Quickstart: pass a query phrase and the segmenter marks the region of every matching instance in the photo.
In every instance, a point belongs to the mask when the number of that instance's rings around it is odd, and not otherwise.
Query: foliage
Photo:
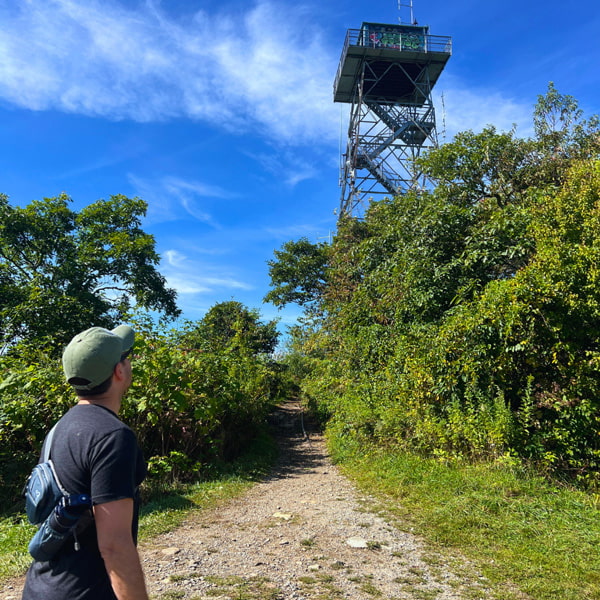
[[[427,157],[420,159],[419,164],[426,174],[437,183],[437,192],[443,194],[449,203],[467,205],[486,198],[491,198],[501,205],[517,200],[527,185],[532,161],[532,142],[516,138],[513,131],[506,133],[498,133],[494,127],[488,126],[480,134],[468,131],[457,134],[453,141],[437,149],[432,150]]]
[[[546,157],[554,162],[558,161],[568,168],[568,159],[587,159],[593,157],[598,152],[600,141],[598,134],[600,119],[596,114],[589,119],[583,119],[583,111],[579,108],[577,100],[573,96],[560,94],[556,89],[553,83],[549,83],[547,94],[538,97],[538,102],[535,108],[533,118],[534,127],[541,152],[546,153]]]
[[[599,357],[600,309],[600,122],[596,116],[585,121],[574,99],[559,94],[551,83],[545,96],[540,97],[534,115],[535,138],[524,140],[487,126],[481,133],[462,132],[451,142],[419,159],[419,168],[436,183],[435,189],[371,203],[363,220],[343,219],[328,253],[326,277],[318,302],[322,312],[318,330],[308,335],[296,331],[297,349],[312,366],[302,385],[306,402],[328,418],[331,435],[340,445],[370,442],[399,445],[442,458],[497,458],[509,453],[535,462],[544,469],[558,471],[593,486],[600,483]]]
[[[277,306],[281,306],[293,302],[308,307],[314,305],[321,295],[326,283],[327,245],[323,243],[312,244],[305,237],[298,240],[286,242],[281,249],[275,251],[276,260],[268,261],[272,290],[266,295],[265,300]]]
[[[259,312],[254,309],[249,309],[239,302],[235,301],[219,302],[211,307],[204,317],[196,323],[188,323],[180,341],[189,348],[211,352],[247,353],[251,355],[270,354],[275,350],[279,335],[276,328],[277,321],[273,320],[266,323],[261,322]]]
[[[155,461],[157,469],[172,468],[175,476],[200,470],[203,464],[217,458],[234,456],[247,441],[252,438],[277,396],[279,375],[273,364],[248,354],[227,352],[205,352],[174,344],[170,338],[154,332],[146,334],[136,346],[137,357],[134,364],[134,382],[126,404],[123,409],[123,415],[136,431],[144,448],[151,448],[153,453],[160,458]]]
[[[146,210],[146,203],[140,199],[116,195],[107,200],[100,200],[76,212],[69,207],[70,198],[63,194],[56,197],[32,202],[25,207],[11,206],[6,195],[0,195],[0,343],[5,350],[19,341],[40,342],[50,340],[55,348],[61,348],[77,332],[92,325],[113,326],[128,309],[132,300],[142,307],[161,312],[170,317],[178,316],[174,290],[167,288],[165,279],[156,269],[159,258],[155,250],[154,238],[141,229],[141,220]]]
[[[133,384],[123,401],[121,416],[135,431],[151,467],[151,477],[164,481],[189,480],[207,475],[219,461],[229,460],[238,455],[260,429],[279,394],[285,391],[280,370],[275,363],[250,354],[227,352],[203,352],[178,344],[178,332],[170,332],[142,320],[133,325],[136,330],[135,355],[132,360],[133,370]],[[11,491],[12,495],[7,498],[5,506],[20,505],[19,494],[26,473],[35,461],[48,429],[78,400],[65,382],[60,361],[50,352],[32,348],[28,353],[0,357],[0,366],[2,399],[0,406],[0,487]]]
[[[0,360],[0,500],[4,509],[23,508],[23,502],[19,495],[25,480],[25,475],[36,462],[32,448],[39,452],[44,438],[51,425],[73,404],[73,395],[65,381],[59,363],[46,348],[28,348],[27,362],[10,355],[3,356]]]

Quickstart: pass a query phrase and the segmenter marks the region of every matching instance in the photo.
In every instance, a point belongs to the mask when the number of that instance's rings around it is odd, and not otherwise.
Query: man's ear
[[[114,377],[118,380],[123,380],[125,377],[124,363],[122,362],[118,362],[114,369],[113,373]]]

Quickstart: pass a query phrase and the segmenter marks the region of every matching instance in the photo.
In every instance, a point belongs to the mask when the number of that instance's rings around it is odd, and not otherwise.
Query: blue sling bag
[[[31,524],[38,525],[45,521],[62,497],[69,495],[62,485],[55,471],[53,462],[50,458],[50,449],[56,426],[56,424],[48,434],[44,443],[41,462],[34,467],[25,485],[24,492],[26,514]]]
[[[82,516],[86,513],[90,516],[91,498],[88,494],[69,494],[62,485],[56,473],[50,454],[51,444],[55,430],[56,424],[48,434],[44,443],[41,462],[34,467],[28,479],[24,489],[25,504],[27,517],[32,524],[40,525],[39,529],[31,540],[28,549],[32,557],[39,561],[47,561],[52,559],[62,547],[67,539],[72,535],[74,539],[75,550],[79,550],[79,544],[77,540],[77,532]],[[91,521],[91,517],[85,520],[84,527]]]

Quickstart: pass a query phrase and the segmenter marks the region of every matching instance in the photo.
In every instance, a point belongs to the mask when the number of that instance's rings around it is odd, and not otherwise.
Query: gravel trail
[[[386,599],[447,600],[484,600],[490,597],[485,581],[472,566],[459,558],[439,555],[427,548],[416,536],[396,528],[377,514],[377,500],[357,491],[329,460],[324,441],[317,432],[306,434],[301,408],[290,401],[273,415],[274,429],[280,449],[279,459],[269,476],[255,485],[243,496],[213,510],[192,512],[182,527],[141,544],[140,551],[151,600],[324,600],[337,599],[360,600]],[[0,593],[0,600],[19,600],[24,578],[5,583]]]
[[[395,528],[376,513],[377,501],[357,491],[329,460],[323,439],[316,433],[305,434],[301,410],[297,404],[290,403],[280,408],[274,417],[280,450],[279,460],[272,473],[243,496],[217,509],[192,515],[181,527],[142,546],[141,555],[152,599],[252,600],[369,599],[473,600],[488,598],[485,582],[465,561],[440,556],[430,550],[415,536]]]

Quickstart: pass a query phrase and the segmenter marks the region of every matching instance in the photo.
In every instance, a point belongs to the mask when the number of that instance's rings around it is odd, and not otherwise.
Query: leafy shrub
[[[190,479],[210,470],[212,463],[236,456],[255,435],[282,389],[280,385],[281,375],[275,363],[250,354],[210,353],[183,348],[177,343],[178,335],[161,331],[141,322],[136,325],[136,343],[132,360],[134,382],[123,401],[120,416],[136,433],[145,454],[149,459],[151,476],[165,480]],[[36,459],[45,436],[51,427],[78,399],[65,381],[60,360],[42,350],[31,349],[0,359],[0,389],[2,393],[0,404],[0,486],[10,486],[12,502],[16,500],[23,478]],[[15,470],[15,457],[19,457],[19,468]]]
[[[489,128],[480,134],[465,133],[450,145],[420,160],[421,166],[439,181],[435,190],[372,203],[361,223],[343,220],[329,253],[328,284],[321,298],[321,328],[310,336],[312,369],[302,383],[306,401],[330,420],[329,430],[336,448],[368,443],[397,444],[440,457],[500,458],[518,456],[593,485],[600,484],[600,345],[600,174],[598,120],[593,120],[572,134],[568,132],[523,142]],[[547,146],[553,138],[576,144],[571,157],[569,148]],[[566,128],[577,121],[565,117]]]

